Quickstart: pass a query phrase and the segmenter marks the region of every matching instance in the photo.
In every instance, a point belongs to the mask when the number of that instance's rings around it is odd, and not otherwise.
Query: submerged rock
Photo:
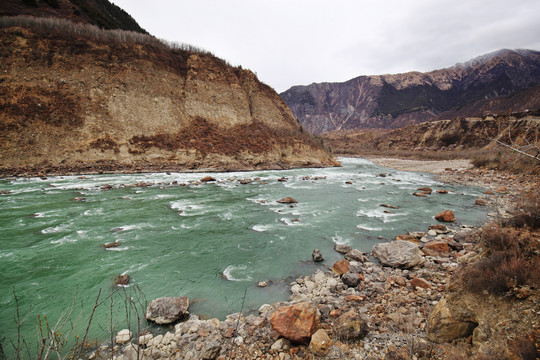
[[[126,274],[124,274],[116,276],[115,280],[115,284],[118,285],[125,285],[129,284],[130,280],[130,276]]]
[[[324,259],[319,249],[314,249],[313,253],[312,254],[312,258],[314,262],[320,262],[324,261]]]
[[[163,298],[158,298],[151,301],[147,309],[145,316],[147,320],[153,321],[158,324],[167,324],[172,323],[188,315],[189,301],[187,297],[161,297]]]
[[[278,203],[289,204],[298,203],[298,201],[290,197],[285,197],[277,201]]]

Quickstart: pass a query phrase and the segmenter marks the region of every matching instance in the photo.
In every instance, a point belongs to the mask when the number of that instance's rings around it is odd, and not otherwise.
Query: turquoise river
[[[116,288],[114,280],[117,275],[126,274],[132,279],[125,289],[138,302],[164,296],[188,296],[191,302],[190,312],[205,317],[223,318],[228,313],[257,309],[260,305],[288,299],[288,282],[301,274],[309,274],[319,266],[310,262],[313,248],[320,249],[328,266],[342,256],[333,250],[334,243],[346,243],[367,253],[377,243],[409,231],[426,231],[429,225],[436,223],[432,216],[443,209],[453,209],[458,224],[479,225],[486,220],[485,210],[473,204],[483,189],[441,184],[428,174],[398,171],[377,166],[365,159],[341,158],[343,167],[335,168],[227,173],[169,173],[101,175],[0,179],[0,313],[0,339],[6,344],[17,339],[17,309],[21,323],[21,336],[29,343],[35,342],[39,318],[46,316],[50,326],[70,308],[75,335],[84,333],[90,312],[101,288],[100,300]],[[127,317],[118,299],[113,296],[96,309],[88,339],[104,342],[112,315],[115,326],[122,327]],[[424,186],[433,187],[434,193],[425,198],[411,196],[416,189]],[[293,206],[276,202],[287,195],[299,202]],[[218,181],[202,184],[197,181],[208,174]],[[269,287],[257,288],[258,281],[268,281]],[[450,192],[446,195],[438,194],[434,190],[445,188]],[[117,247],[105,249],[103,244],[117,242]],[[385,208],[380,204],[389,204],[399,207],[393,210]],[[240,184],[241,179],[252,179],[248,184]],[[151,186],[129,186],[142,182]]]

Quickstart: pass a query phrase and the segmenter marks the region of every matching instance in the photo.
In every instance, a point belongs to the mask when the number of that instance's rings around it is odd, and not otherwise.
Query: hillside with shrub
[[[119,7],[107,0],[3,0],[0,4],[0,17],[9,16],[18,16],[22,15],[36,17],[49,17],[54,18],[67,19],[73,22],[95,25],[103,29],[117,29],[137,32],[146,33],[139,25],[129,14]]]

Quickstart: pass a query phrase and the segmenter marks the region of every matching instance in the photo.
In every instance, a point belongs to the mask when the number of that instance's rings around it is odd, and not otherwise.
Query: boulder
[[[388,243],[383,243],[375,245],[372,250],[374,256],[384,265],[394,267],[409,268],[417,265],[422,262],[421,252],[418,245],[412,243],[412,242],[402,240],[398,240]]]
[[[454,214],[452,210],[444,210],[435,215],[435,219],[440,221],[447,222],[454,222],[456,219]]]
[[[416,191],[418,192],[414,192],[413,195],[419,197],[427,197],[427,195],[423,192],[422,192]]]
[[[345,254],[352,250],[351,246],[343,244],[335,244],[334,248],[335,250],[336,251],[340,253]]]
[[[432,189],[428,187],[420,187],[422,188],[418,188],[417,190],[423,192],[425,194],[430,194],[432,193]]]
[[[276,201],[279,203],[286,204],[291,204],[298,203],[298,201],[290,197],[286,197]]]
[[[334,328],[339,338],[349,341],[353,341],[358,340],[363,338],[367,335],[368,331],[368,326],[365,320],[362,319],[355,311],[350,311],[345,313],[338,317],[334,324]]]
[[[270,319],[272,329],[284,337],[294,342],[308,344],[312,336],[318,328],[319,324],[319,318],[316,307],[308,302],[300,303],[288,306],[282,306],[275,310]]]
[[[366,256],[360,251],[357,249],[352,249],[344,255],[345,259],[351,261],[357,261],[363,263],[367,261],[368,260]]]
[[[428,317],[427,321],[426,332],[429,340],[438,343],[449,342],[456,339],[471,336],[474,329],[478,324],[470,318],[465,317],[461,314],[453,313],[447,301],[444,297],[437,304],[433,309]]]
[[[443,241],[435,240],[433,241],[427,242],[422,249],[423,253],[429,256],[438,256],[445,257],[449,255],[450,253],[450,249],[449,244]]]
[[[442,194],[448,194],[448,190],[444,189],[440,189],[442,190],[437,190],[437,193]]]
[[[351,273],[345,273],[347,274],[343,274],[341,278],[342,282],[349,287],[355,287],[360,283],[360,279],[357,274]]]
[[[163,298],[158,298],[151,301],[148,307],[145,315],[146,319],[154,322],[158,324],[167,324],[172,323],[189,315],[188,309],[189,307],[189,301],[187,297],[161,297]]]
[[[312,254],[312,258],[314,262],[322,262],[324,259],[319,249],[314,249],[313,253]]]
[[[314,333],[312,337],[309,345],[309,349],[315,356],[324,357],[327,355],[334,343],[333,342],[328,335],[325,330],[319,329]]]
[[[210,176],[206,176],[201,179],[200,178],[200,182],[204,182],[202,183],[208,182],[212,182],[216,181],[216,179]]]
[[[102,246],[105,248],[105,249],[117,247],[119,246],[119,243],[117,242],[110,242],[112,243],[107,243]]]
[[[123,344],[127,343],[131,340],[132,336],[132,334],[130,330],[128,329],[123,329],[117,333],[115,338],[115,342],[119,344]]]
[[[380,204],[381,208],[382,207],[393,209],[398,209],[398,207],[393,205],[387,204]]]
[[[332,267],[332,271],[340,275],[342,275],[348,273],[350,268],[350,262],[344,259],[342,259],[337,261],[336,262]]]

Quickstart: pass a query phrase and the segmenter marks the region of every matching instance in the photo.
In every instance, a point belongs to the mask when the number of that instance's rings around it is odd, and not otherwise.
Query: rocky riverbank
[[[429,229],[416,229],[391,241],[382,241],[369,254],[340,245],[334,249],[344,254],[344,258],[308,276],[298,278],[290,284],[291,295],[288,302],[262,305],[254,314],[232,314],[222,321],[217,319],[203,320],[193,314],[163,335],[139,334],[133,337],[126,330],[117,337],[115,351],[119,360],[147,358],[154,359],[389,359],[448,359],[447,348],[428,339],[437,339],[437,331],[447,331],[448,327],[435,323],[429,316],[435,306],[451,290],[452,278],[460,266],[478,259],[480,250],[475,239],[476,228],[464,225],[458,227],[452,223],[441,223],[435,220]],[[516,196],[527,188],[532,189],[539,184],[534,178],[471,169],[467,170],[446,170],[439,176],[442,181],[482,186],[488,189],[484,199],[478,206],[490,206],[490,216],[498,217],[508,215]],[[476,341],[486,325],[475,323],[478,328]],[[100,358],[99,348],[93,358]]]

